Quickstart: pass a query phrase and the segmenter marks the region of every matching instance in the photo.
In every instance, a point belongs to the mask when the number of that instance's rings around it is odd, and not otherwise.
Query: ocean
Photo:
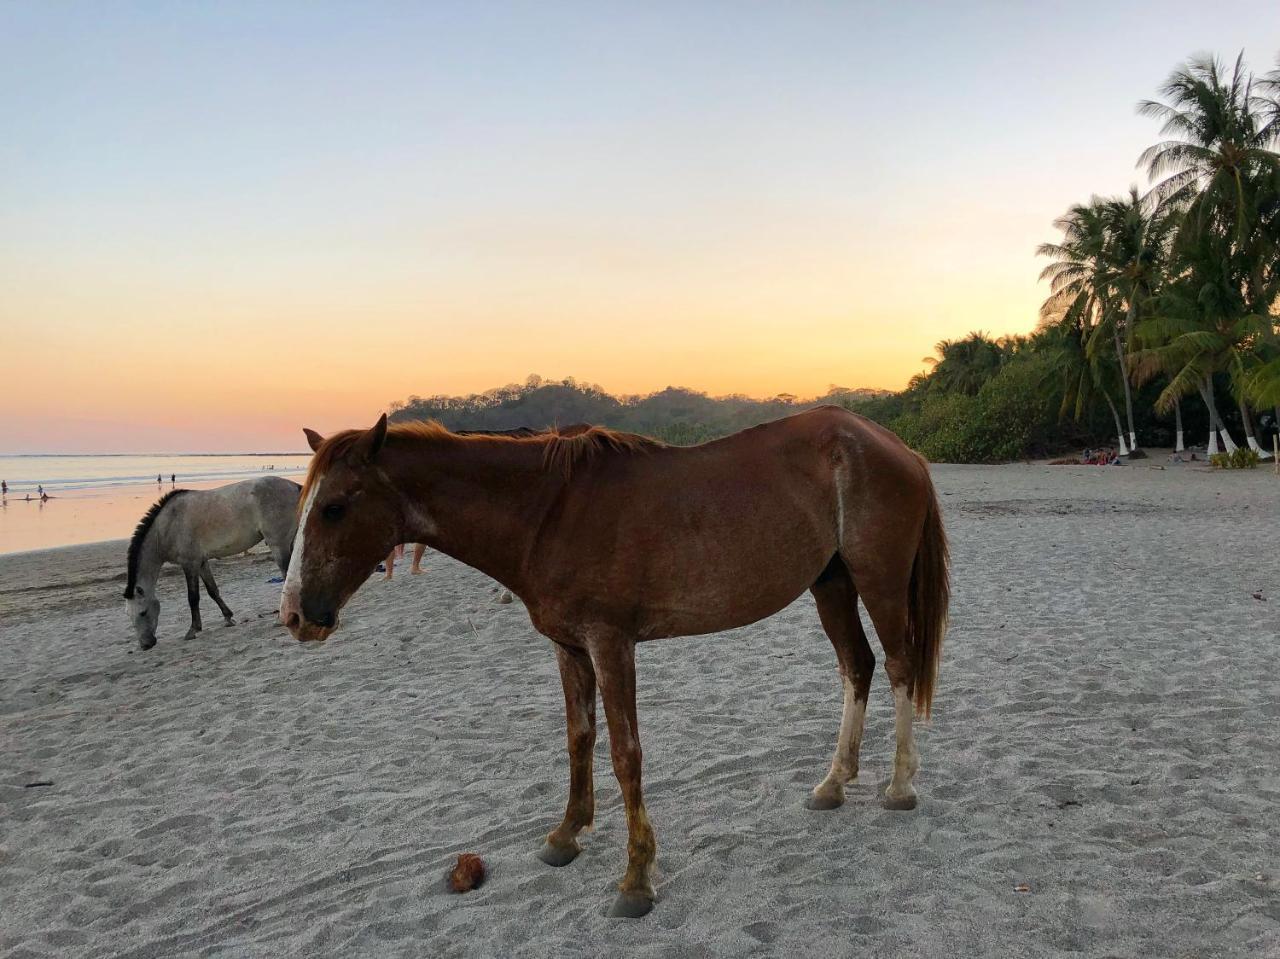
[[[305,472],[311,454],[191,454],[153,455],[121,454],[114,455],[0,455],[0,479],[8,483],[10,496],[35,495],[40,484],[51,496],[76,491],[155,482],[158,474],[168,486],[171,476],[176,475],[178,485],[189,483],[232,482],[270,472],[290,476]]]
[[[127,538],[140,518],[159,496],[173,488],[205,489],[264,475],[284,476],[300,482],[311,456],[304,454],[226,455],[222,454],[126,455],[0,455],[0,478],[8,484],[8,494],[0,503],[0,553],[11,553]],[[42,486],[49,499],[42,503],[37,491]]]

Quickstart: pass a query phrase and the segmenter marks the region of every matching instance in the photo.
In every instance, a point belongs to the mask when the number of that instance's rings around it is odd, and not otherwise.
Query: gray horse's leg
[[[186,580],[187,594],[191,615],[191,624],[185,638],[190,641],[198,632],[202,631],[202,624],[199,607],[199,579],[196,571],[189,568],[184,568],[184,575]]]
[[[291,557],[292,543],[288,543],[274,544],[268,543],[271,555],[282,576],[287,575]]]
[[[217,605],[222,613],[227,626],[235,625],[231,609],[225,604],[220,595],[209,564],[206,560],[200,567],[200,577],[203,581],[207,592]]]

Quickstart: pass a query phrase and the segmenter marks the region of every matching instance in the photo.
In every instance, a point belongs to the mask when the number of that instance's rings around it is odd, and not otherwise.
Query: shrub
[[[1212,454],[1209,458],[1211,466],[1216,469],[1253,469],[1257,467],[1260,461],[1260,457],[1256,450],[1246,447],[1241,447],[1230,453],[1222,453]]]

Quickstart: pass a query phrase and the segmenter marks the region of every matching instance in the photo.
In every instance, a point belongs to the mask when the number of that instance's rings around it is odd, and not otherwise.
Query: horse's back
[[[277,538],[287,535],[287,528],[293,521],[299,488],[295,483],[281,477],[258,477],[207,490],[194,491],[174,504],[180,507],[168,518],[175,552],[187,562],[195,562],[202,558],[220,558],[236,554],[252,547],[267,537]]]
[[[705,632],[753,622],[784,607],[811,586],[841,547],[843,520],[876,522],[876,514],[895,507],[903,483],[919,485],[920,461],[901,441],[846,410],[831,407],[812,410],[694,447],[656,447],[616,453],[591,461],[567,484],[536,560],[548,590],[591,598],[633,596],[643,634],[668,635]],[[857,512],[844,507],[857,500]]]

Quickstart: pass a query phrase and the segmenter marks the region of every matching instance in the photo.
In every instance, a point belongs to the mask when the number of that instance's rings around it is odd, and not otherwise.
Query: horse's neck
[[[166,558],[166,552],[163,540],[163,532],[158,519],[145,536],[139,555],[137,570],[137,583],[147,589],[152,589],[157,581]]]
[[[385,469],[403,497],[406,541],[421,542],[468,564],[518,592],[537,530],[563,481],[543,469],[544,444],[498,439],[441,440],[430,448],[397,450]]]

